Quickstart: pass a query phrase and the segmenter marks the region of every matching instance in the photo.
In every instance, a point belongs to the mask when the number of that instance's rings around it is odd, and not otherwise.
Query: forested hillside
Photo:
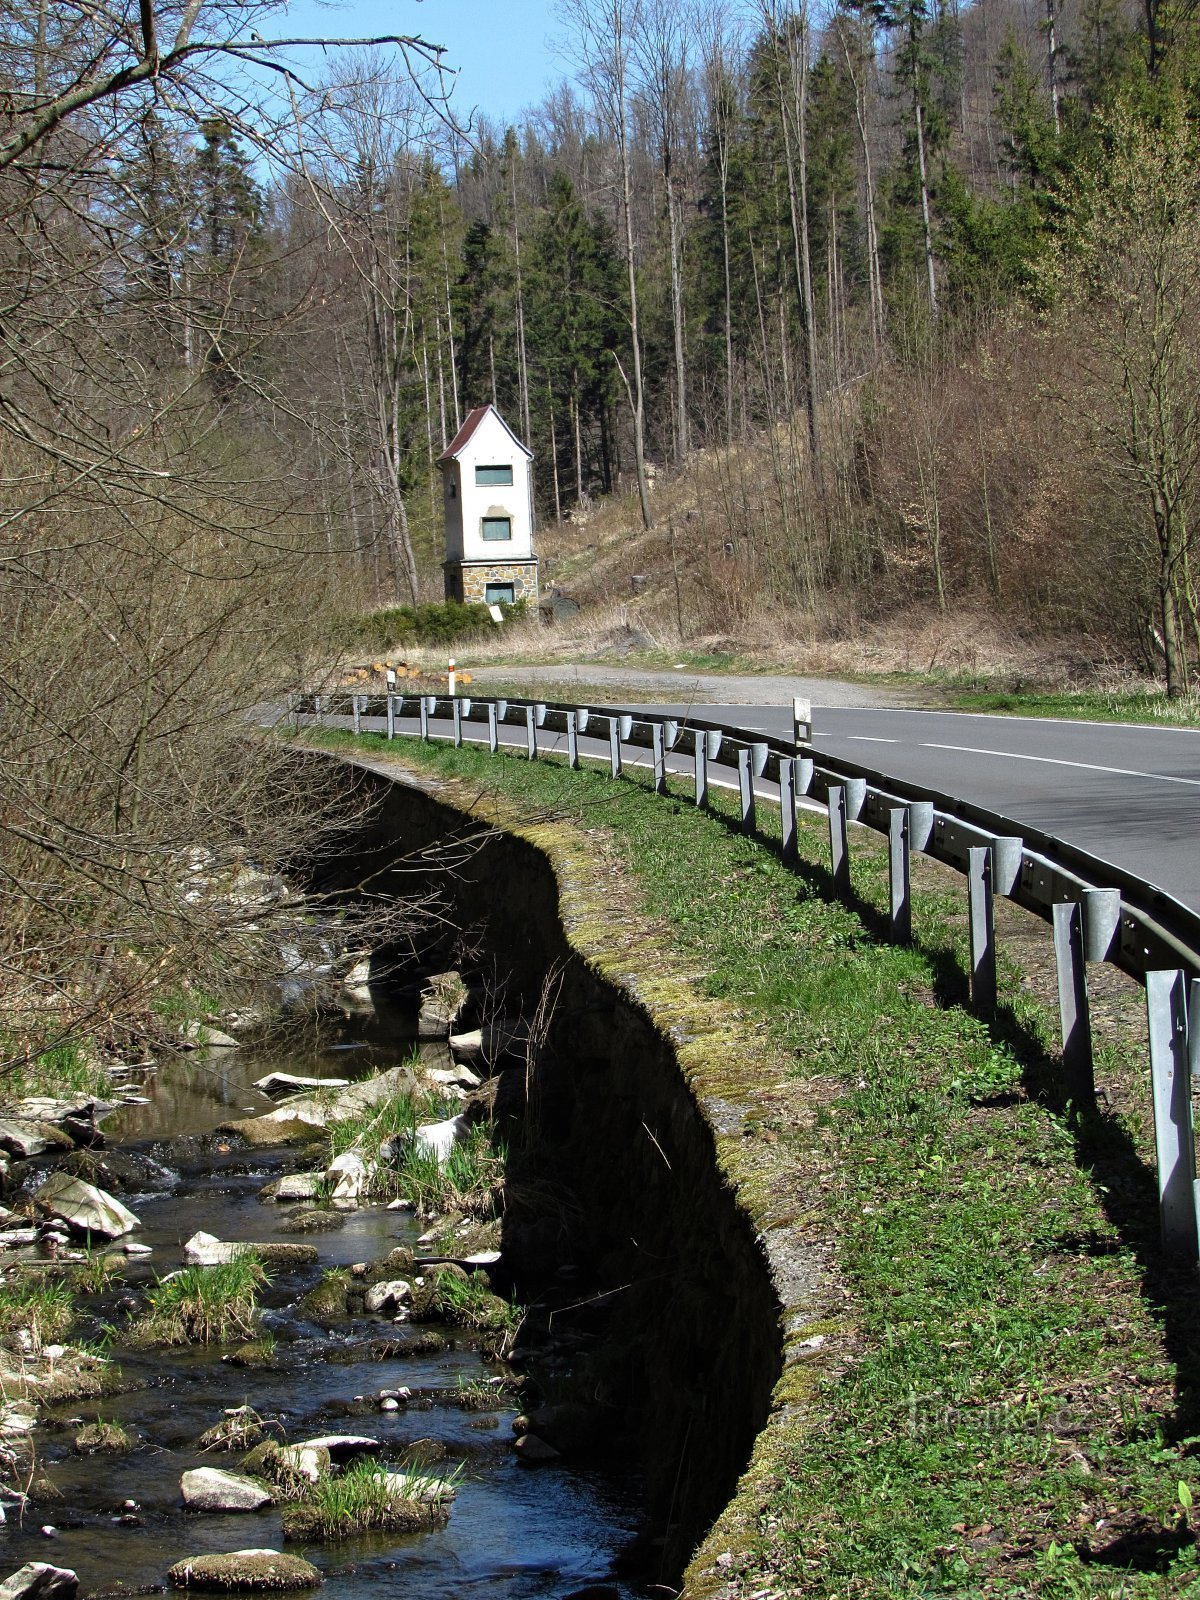
[[[804,4],[564,0],[562,86],[511,129],[455,105],[439,51],[416,36],[306,48],[289,34],[285,9],[255,0],[0,0],[0,530],[4,976],[22,982],[34,971],[92,1023],[145,1001],[148,947],[216,970],[232,947],[180,906],[180,852],[200,845],[227,867],[287,850],[273,756],[241,742],[246,707],[277,695],[328,652],[325,623],[374,605],[440,595],[440,510],[434,460],[470,406],[492,399],[536,450],[542,553],[570,550],[584,597],[628,596],[631,571],[668,594],[681,632],[726,631],[765,613],[839,632],[917,608],[1001,615],[1022,629],[1071,635],[1082,659],[1123,661],[1187,690],[1200,644],[1194,535],[1200,431],[1200,19],[1189,0],[1077,0]],[[608,559],[587,570],[587,519],[608,495]],[[294,838],[313,822],[296,796]]]

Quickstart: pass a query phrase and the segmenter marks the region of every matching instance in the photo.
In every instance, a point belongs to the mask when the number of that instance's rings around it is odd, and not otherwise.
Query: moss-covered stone
[[[110,1422],[99,1421],[84,1425],[76,1434],[73,1443],[75,1452],[81,1455],[104,1454],[124,1454],[130,1449],[131,1443],[128,1435],[120,1425]]]
[[[336,1539],[348,1537],[369,1527],[374,1530],[404,1534],[412,1534],[432,1530],[445,1525],[450,1514],[447,1505],[407,1499],[396,1499],[387,1508],[372,1515],[368,1523],[360,1523],[348,1515],[332,1525],[326,1513],[316,1506],[302,1503],[285,1508],[282,1518],[284,1539],[295,1542],[308,1542],[320,1539]]]
[[[172,1566],[166,1575],[175,1588],[227,1592],[268,1592],[297,1591],[316,1587],[323,1581],[320,1572],[308,1562],[294,1555],[266,1549],[251,1549],[220,1554],[189,1556]]]
[[[286,1232],[310,1232],[331,1231],[345,1227],[346,1213],[330,1209],[310,1208],[295,1212],[287,1219]]]
[[[325,1274],[321,1281],[305,1294],[300,1301],[300,1310],[306,1316],[318,1322],[335,1321],[348,1315],[349,1275],[342,1271],[333,1271]]]

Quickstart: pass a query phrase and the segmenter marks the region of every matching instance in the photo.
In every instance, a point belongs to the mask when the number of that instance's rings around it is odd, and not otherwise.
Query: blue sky
[[[461,117],[474,107],[496,122],[512,121],[522,109],[539,103],[547,90],[569,73],[567,66],[556,53],[551,41],[562,36],[563,28],[546,0],[393,0],[346,0],[338,5],[315,0],[292,0],[287,9],[287,31],[339,36],[367,36],[387,33],[416,34],[446,47],[446,63],[460,70],[453,103]]]

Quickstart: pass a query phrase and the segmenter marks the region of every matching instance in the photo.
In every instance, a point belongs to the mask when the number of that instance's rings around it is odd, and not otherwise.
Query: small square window
[[[487,583],[485,587],[485,603],[490,605],[515,604],[515,598],[514,583]]]
[[[475,484],[480,485],[513,485],[513,468],[511,464],[480,464],[475,466]]]
[[[511,518],[505,517],[483,517],[482,522],[482,538],[486,541],[507,541],[512,539],[512,527]]]

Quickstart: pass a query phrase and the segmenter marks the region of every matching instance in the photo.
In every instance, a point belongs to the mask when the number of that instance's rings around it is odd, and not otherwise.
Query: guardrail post
[[[699,808],[708,804],[708,761],[707,736],[705,732],[696,729],[693,734],[694,754],[695,804]]]
[[[537,755],[537,742],[535,716],[535,708],[532,704],[525,707],[526,714],[527,754],[529,761],[535,760]]]
[[[1184,974],[1178,969],[1146,972],[1146,986],[1162,1242],[1165,1253],[1195,1262],[1198,1254],[1195,1154],[1192,1114],[1188,1010]]]
[[[974,846],[969,848],[968,883],[971,974],[971,998],[974,1009],[983,1016],[990,1016],[995,1012],[997,992],[992,863],[990,847]]]
[[[580,767],[578,740],[578,734],[577,715],[575,711],[567,711],[568,766],[575,771]]]
[[[1119,936],[1121,913],[1121,891],[1114,889],[1092,889],[1083,891],[1082,900],[1084,954],[1087,961],[1101,962],[1110,960],[1119,948]]]
[[[909,814],[910,848],[915,851],[922,852],[926,850],[933,832],[934,814],[933,802],[926,801],[915,801],[909,803],[908,810]]]
[[[839,785],[830,785],[827,794],[831,857],[831,873],[835,889],[842,894],[849,894],[851,887],[845,789]]]
[[[494,755],[498,752],[499,741],[498,732],[498,721],[497,708],[494,703],[490,703],[487,708],[488,722],[488,732],[489,752]]]
[[[319,694],[314,694],[313,701],[315,718],[318,726],[322,725],[323,711],[323,696]]]
[[[795,765],[796,777],[796,789],[797,795],[808,795],[811,791],[815,767],[814,758],[806,757],[797,758]]]
[[[455,748],[461,748],[463,742],[462,729],[462,703],[456,696],[452,701],[453,739]]]
[[[429,707],[428,698],[422,695],[419,699],[420,738],[427,743],[430,737],[429,728]]]
[[[353,731],[356,736],[361,732],[361,725],[360,702],[358,695],[352,695],[351,699],[352,717],[352,725]]]
[[[781,755],[779,759],[779,776],[782,858],[785,864],[794,864],[797,858],[797,813],[796,798],[799,760]]]
[[[662,723],[651,723],[653,778],[654,792],[661,795],[666,793],[665,731]]]
[[[911,941],[911,833],[909,811],[905,805],[890,809],[888,816],[890,911],[891,937],[895,943],[906,944]]]
[[[752,766],[752,749],[745,747],[740,747],[737,752],[737,762],[742,831],[746,833],[753,833],[756,827],[754,781]]]
[[[1064,1071],[1068,1096],[1079,1110],[1094,1103],[1095,1094],[1093,1053],[1086,974],[1083,908],[1078,902],[1064,901],[1052,905],[1053,935],[1057,974]]]
[[[622,775],[622,758],[620,724],[618,717],[609,717],[609,741],[611,778],[617,779]]]
[[[1023,839],[1018,836],[997,835],[991,842],[994,893],[1007,897],[1012,895],[1019,882],[1022,868],[1024,845]]]
[[[395,738],[395,708],[392,694],[388,692],[385,697],[386,703],[386,736],[389,741]]]

